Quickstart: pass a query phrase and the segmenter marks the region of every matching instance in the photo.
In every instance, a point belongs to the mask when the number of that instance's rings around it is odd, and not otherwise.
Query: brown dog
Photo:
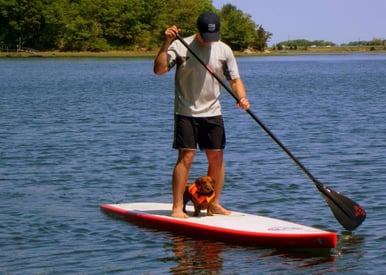
[[[191,200],[194,205],[194,212],[193,216],[199,216],[201,210],[207,210],[207,215],[212,216],[213,214],[210,209],[210,206],[215,196],[214,187],[215,183],[213,179],[209,176],[203,176],[196,179],[190,186],[186,187],[185,191],[183,195],[183,211],[187,214],[186,208],[186,204]]]

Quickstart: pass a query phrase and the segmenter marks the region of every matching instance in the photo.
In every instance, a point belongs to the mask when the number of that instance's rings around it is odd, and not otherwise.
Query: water
[[[257,57],[239,58],[239,66],[248,91],[253,111],[318,180],[362,204],[368,214],[367,220],[352,234],[344,231],[335,219],[314,185],[246,113],[235,108],[234,100],[224,91],[222,98],[227,133],[226,164],[226,181],[222,201],[230,209],[285,219],[339,232],[339,247],[325,255],[236,246],[207,240],[198,240],[142,228],[109,217],[100,212],[99,205],[103,203],[146,201],[168,202],[171,198],[170,178],[177,154],[171,147],[173,132],[173,72],[160,78],[152,74],[152,59],[0,59],[0,272],[10,274],[103,274],[107,273],[164,274],[254,274],[259,273],[282,274],[324,274],[329,273],[358,274],[381,274],[386,266],[385,200],[386,156],[386,55],[355,54],[339,56]],[[191,174],[191,180],[206,172],[206,160],[202,153],[197,155]]]

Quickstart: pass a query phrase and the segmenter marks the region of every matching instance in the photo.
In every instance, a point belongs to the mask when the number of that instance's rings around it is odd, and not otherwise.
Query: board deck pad
[[[138,202],[134,203],[104,204],[100,206],[105,213],[145,227],[201,238],[217,240],[225,242],[259,247],[284,248],[336,248],[338,236],[336,232],[327,231],[283,220],[250,214],[232,211],[232,215],[220,215],[206,216],[206,211],[201,211],[200,217],[190,217],[186,219],[174,218],[170,216],[172,205],[168,203]],[[193,206],[187,206],[187,210],[191,216],[193,212]]]

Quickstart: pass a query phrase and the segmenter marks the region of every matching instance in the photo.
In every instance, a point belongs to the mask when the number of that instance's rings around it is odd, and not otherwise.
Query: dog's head
[[[200,193],[205,194],[207,194],[213,191],[214,191],[215,182],[214,181],[212,177],[208,176],[204,176],[197,178],[195,181],[196,186]]]

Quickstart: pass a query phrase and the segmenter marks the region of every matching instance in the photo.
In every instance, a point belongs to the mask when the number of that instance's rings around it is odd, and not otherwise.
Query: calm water
[[[386,55],[357,55],[241,58],[239,64],[252,104],[252,110],[289,149],[320,181],[362,204],[368,213],[367,220],[352,234],[344,231],[313,184],[246,113],[236,108],[233,100],[225,91],[222,97],[228,142],[226,150],[226,183],[222,199],[224,205],[231,209],[281,218],[339,232],[339,247],[328,255],[320,255],[237,246],[204,240],[198,240],[142,228],[107,216],[100,212],[99,205],[103,203],[146,201],[168,202],[171,198],[170,179],[176,153],[171,147],[173,132],[173,73],[160,77],[152,75],[152,59],[0,59],[0,273],[15,274],[103,274],[108,273],[163,274],[167,273],[230,274],[321,274],[330,273],[361,274],[380,274],[386,267],[386,232],[385,227],[386,201]],[[206,162],[203,154],[198,154],[191,175],[192,180],[206,172]]]

